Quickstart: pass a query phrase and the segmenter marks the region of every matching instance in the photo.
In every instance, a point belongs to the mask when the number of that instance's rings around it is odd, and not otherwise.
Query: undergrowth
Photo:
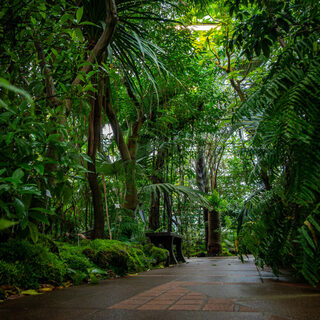
[[[0,245],[0,286],[6,285],[18,287],[22,289],[38,289],[40,284],[50,284],[56,286],[60,286],[67,283],[78,284],[84,282],[97,283],[99,279],[104,279],[144,271],[157,266],[165,264],[168,256],[168,251],[160,248],[155,247],[151,244],[145,245],[136,245],[113,240],[95,240],[91,241],[85,240],[81,241],[79,245],[59,242],[42,241],[36,244],[32,244],[25,240],[11,240]]]

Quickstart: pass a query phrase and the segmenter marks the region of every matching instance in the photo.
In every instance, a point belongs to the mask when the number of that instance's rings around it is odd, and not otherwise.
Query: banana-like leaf
[[[98,162],[97,163],[97,172],[99,172],[103,173],[107,176],[113,176],[118,174],[122,171],[123,167],[123,161],[121,160],[119,160],[112,163],[108,163],[104,161]]]
[[[158,184],[153,184],[146,186],[142,188],[141,192],[147,192],[149,193],[158,191],[163,193],[174,194],[180,194],[185,196],[188,197],[191,202],[194,202],[199,204],[199,205],[210,209],[211,207],[210,202],[205,198],[204,194],[187,186],[175,185],[168,183],[160,183]]]

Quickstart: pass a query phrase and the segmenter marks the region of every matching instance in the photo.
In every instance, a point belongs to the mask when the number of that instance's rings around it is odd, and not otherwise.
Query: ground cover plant
[[[2,244],[0,251],[0,264],[1,296],[1,300],[13,294],[33,294],[46,292],[58,288],[85,283],[97,284],[100,279],[107,279],[148,270],[158,267],[164,267],[167,262],[168,254],[167,250],[155,247],[151,243],[144,246],[125,243],[114,240],[92,240],[94,241],[83,240],[79,243],[51,242],[44,238],[35,244],[25,240],[11,240]]]

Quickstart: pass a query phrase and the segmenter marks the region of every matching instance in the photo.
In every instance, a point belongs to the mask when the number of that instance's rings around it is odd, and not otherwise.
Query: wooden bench
[[[171,232],[156,232],[154,233],[146,233],[146,237],[147,235],[149,237],[151,242],[156,246],[163,245],[163,247],[169,251],[169,264],[178,264],[178,262],[186,262],[182,252],[182,243],[183,237],[175,233]],[[174,250],[174,244],[176,247],[176,251],[177,255],[175,255]]]

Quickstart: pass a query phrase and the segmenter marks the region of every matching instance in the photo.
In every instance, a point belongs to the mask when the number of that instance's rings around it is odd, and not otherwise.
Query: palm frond
[[[192,202],[197,203],[202,206],[204,207],[211,208],[210,202],[208,201],[202,193],[189,187],[185,186],[178,185],[174,185],[170,183],[161,183],[157,184],[153,184],[146,186],[144,186],[140,192],[154,193],[158,192],[161,193],[174,194],[178,194],[186,196]]]

